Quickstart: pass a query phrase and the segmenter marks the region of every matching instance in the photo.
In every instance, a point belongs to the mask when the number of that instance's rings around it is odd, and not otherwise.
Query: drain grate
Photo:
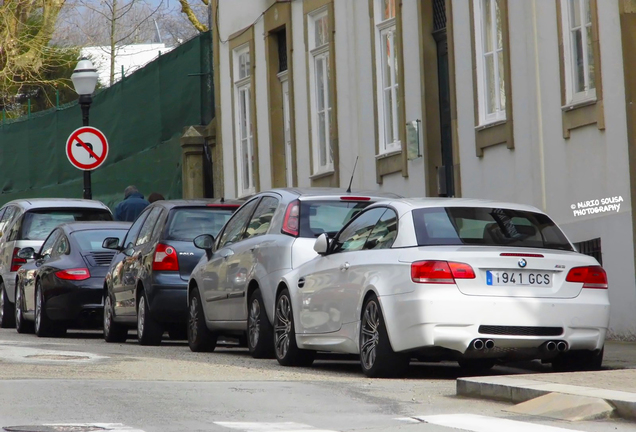
[[[109,430],[98,426],[82,425],[34,425],[30,426],[13,426],[3,427],[3,430],[7,432],[84,432],[104,431]]]

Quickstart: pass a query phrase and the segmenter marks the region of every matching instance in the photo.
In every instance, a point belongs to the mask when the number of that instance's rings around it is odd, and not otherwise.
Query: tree
[[[208,25],[204,24],[202,17],[204,16],[201,10],[206,9],[210,7],[210,0],[200,0],[201,3],[190,4],[189,0],[179,0],[181,7],[181,12],[187,17],[189,21],[196,30],[202,33],[209,30]],[[200,6],[205,5],[202,7]]]
[[[11,116],[23,115],[22,102],[31,97],[42,105],[51,105],[51,96],[58,89],[71,91],[70,74],[65,75],[69,67],[74,66],[77,60],[76,51],[57,48],[49,44],[60,12],[64,5],[65,0],[2,0],[0,6],[0,109],[8,110]]]

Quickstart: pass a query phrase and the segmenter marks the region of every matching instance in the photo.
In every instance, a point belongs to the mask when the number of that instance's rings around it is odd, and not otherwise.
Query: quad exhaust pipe
[[[568,350],[569,346],[567,342],[563,341],[548,341],[545,345],[545,350],[549,352],[557,351],[560,352],[564,352]]]
[[[475,339],[472,343],[471,345],[474,350],[479,351],[485,349],[489,350],[494,348],[495,346],[495,342],[491,339]]]
[[[561,341],[557,343],[557,350],[560,352],[564,352],[568,349],[568,345],[566,342],[562,341]]]

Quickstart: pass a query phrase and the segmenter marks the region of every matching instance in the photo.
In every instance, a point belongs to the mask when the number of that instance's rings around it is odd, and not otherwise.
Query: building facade
[[[611,335],[623,338],[636,338],[636,291],[634,259],[634,220],[631,208],[635,163],[631,117],[632,69],[636,4],[629,0],[335,0],[216,0],[213,5],[216,106],[215,176],[222,178],[225,197],[243,197],[268,188],[290,186],[336,186],[391,191],[407,196],[457,196],[503,200],[533,205],[549,213],[583,252],[596,256],[608,272],[612,305]]]

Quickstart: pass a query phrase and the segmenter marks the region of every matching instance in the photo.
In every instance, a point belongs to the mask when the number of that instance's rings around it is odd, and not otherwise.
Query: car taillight
[[[20,250],[20,248],[14,248],[12,257],[11,268],[11,272],[14,272],[20,269],[21,266],[27,263],[27,260],[23,258],[18,257],[17,255]]]
[[[608,289],[607,276],[605,270],[600,266],[585,266],[583,267],[576,267],[571,269],[568,273],[566,280],[568,282],[583,283],[583,288],[596,289]]]
[[[463,263],[440,261],[420,261],[411,263],[411,273],[412,281],[418,283],[452,284],[455,283],[455,279],[475,279],[475,273],[470,265]]]
[[[60,279],[67,280],[72,280],[79,281],[87,279],[91,277],[89,270],[86,268],[78,268],[74,269],[63,270],[55,272],[55,276]]]
[[[340,199],[342,201],[370,201],[370,197],[352,196],[341,196]]]
[[[171,246],[166,245],[159,243],[156,248],[152,267],[153,271],[179,271],[179,266],[177,253],[175,249]]]
[[[300,205],[300,201],[297,200],[292,202],[288,205],[286,210],[282,228],[282,232],[289,235],[296,237],[299,235],[299,221]]]

